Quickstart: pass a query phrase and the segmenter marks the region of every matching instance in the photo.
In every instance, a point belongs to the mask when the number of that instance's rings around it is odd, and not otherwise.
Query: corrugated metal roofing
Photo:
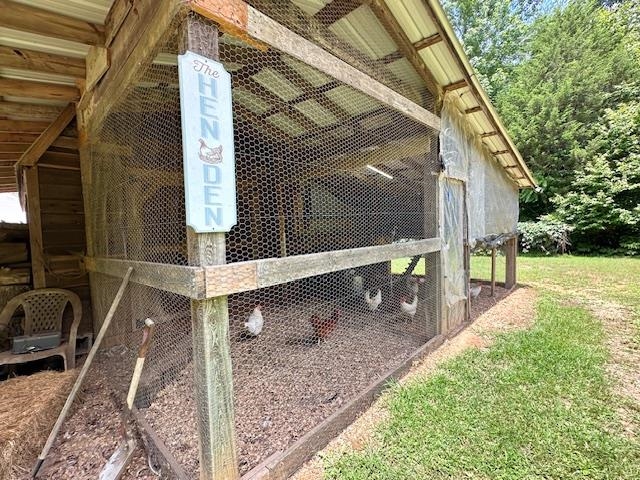
[[[479,83],[472,68],[443,11],[437,0],[383,0],[411,42],[419,42],[444,31],[444,39],[420,50],[419,56],[440,86],[445,87],[466,79],[472,84],[447,94],[457,95],[466,109],[482,106],[482,111],[468,114],[466,119],[478,136],[482,134],[484,143],[494,152],[510,150],[508,154],[498,155],[498,161],[506,167],[518,166],[519,170],[508,169],[509,174],[516,178],[515,172],[520,172],[517,181],[521,187],[534,186],[533,178]],[[373,60],[379,61],[399,50],[396,44],[369,6],[365,4],[355,9],[329,27],[334,34]],[[85,57],[90,47],[83,44],[0,27],[0,45],[80,58]],[[12,0],[18,3],[50,11],[102,26],[114,0]],[[331,101],[338,103],[353,116],[369,111],[376,106],[368,97],[346,88],[337,87],[325,93]],[[260,72],[253,77],[265,87],[280,97],[295,98],[298,94],[297,88],[278,72]],[[75,79],[71,77],[5,68],[0,65],[0,77],[73,85]],[[385,67],[394,75],[413,88],[424,90],[425,85],[413,66],[404,58],[386,62]],[[327,83],[332,79],[301,63],[284,56],[284,60],[304,78],[318,87]],[[305,116],[318,125],[327,125],[334,121],[323,106],[309,104],[297,109]],[[302,134],[307,130],[288,115],[269,116],[271,123],[293,135]],[[290,0],[308,15],[313,15],[329,4],[331,0]],[[23,103],[48,104],[52,102],[20,98]],[[160,56],[156,62],[174,64],[175,58],[164,58]],[[272,89],[274,79],[278,79],[278,89]],[[497,130],[499,135],[491,136],[483,135]],[[243,92],[238,92],[238,101],[242,103]],[[348,132],[335,132],[339,138]],[[13,98],[4,97],[5,101],[17,101]],[[256,105],[253,101],[245,103]]]

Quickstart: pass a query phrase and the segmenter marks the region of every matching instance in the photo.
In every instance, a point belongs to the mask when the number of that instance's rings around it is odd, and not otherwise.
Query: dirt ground
[[[355,314],[351,320],[342,324],[336,334],[342,341],[328,341],[320,345],[311,345],[303,341],[292,344],[289,340],[301,332],[294,328],[286,342],[269,342],[267,329],[261,343],[248,343],[232,349],[236,402],[236,426],[242,473],[246,472],[274,452],[285,449],[308,430],[326,418],[373,380],[408,357],[424,340],[422,327],[392,318],[379,319],[377,323]],[[130,370],[121,365],[133,365],[135,353],[123,347],[115,347],[98,354],[90,371],[81,399],[63,426],[39,477],[50,479],[95,479],[121,439],[121,421],[118,413],[118,401],[122,401],[130,379]],[[520,328],[532,319],[527,305],[533,304],[533,293],[525,289],[516,290],[505,299],[507,292],[499,287],[496,297],[489,297],[485,287],[472,306],[472,317],[477,319],[476,323],[443,346],[414,368],[412,376],[428,370],[441,361],[467,348],[487,346],[494,332]],[[189,473],[197,470],[197,449],[192,380],[192,369],[188,366],[173,385],[161,392],[144,414]],[[383,414],[375,405],[331,445],[339,444],[347,438],[357,448],[368,424],[372,425]],[[144,450],[140,447],[123,478],[128,480],[157,478],[149,468]],[[13,480],[26,479],[34,458],[14,468]],[[307,318],[287,318],[285,312],[271,312],[271,317],[283,318],[289,326],[299,322],[309,323]],[[270,362],[286,357],[273,368]],[[365,335],[362,326],[368,321]],[[232,324],[232,337],[237,334]],[[332,358],[330,365],[323,363]]]

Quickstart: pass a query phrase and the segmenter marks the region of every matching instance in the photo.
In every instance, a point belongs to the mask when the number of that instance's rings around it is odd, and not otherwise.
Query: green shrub
[[[563,254],[567,252],[569,246],[571,245],[569,235],[572,229],[569,225],[554,219],[549,216],[543,216],[538,221],[522,222],[518,223],[518,229],[520,236],[521,252],[528,253],[541,252],[548,255],[553,254]]]

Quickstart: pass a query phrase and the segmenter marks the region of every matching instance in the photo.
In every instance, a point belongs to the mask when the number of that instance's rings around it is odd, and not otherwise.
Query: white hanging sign
[[[231,85],[231,76],[220,63],[189,51],[178,57],[185,191],[186,203],[186,223],[197,232],[228,232],[237,223],[234,144]]]

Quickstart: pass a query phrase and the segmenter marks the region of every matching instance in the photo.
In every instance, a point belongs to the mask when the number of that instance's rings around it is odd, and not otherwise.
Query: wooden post
[[[429,152],[424,158],[423,178],[424,238],[440,237],[440,195],[439,186],[440,180],[438,164],[438,153],[439,143],[437,134],[433,134],[427,147]],[[441,295],[443,286],[442,275],[441,257],[440,252],[435,252],[424,255],[425,271],[424,283],[426,308],[425,308],[428,336],[434,337],[442,332],[442,306]]]
[[[38,167],[34,166],[23,169],[26,188],[26,202],[30,244],[31,256],[32,280],[34,289],[45,288],[46,286],[42,228],[41,216]]]
[[[516,285],[517,281],[517,270],[516,265],[518,240],[516,236],[505,243],[506,266],[505,279],[505,289],[511,289]]]
[[[209,299],[191,301],[195,396],[199,435],[200,479],[239,479],[234,420],[232,374],[230,351],[228,305],[226,295]],[[183,26],[182,51],[189,50],[215,60],[218,60],[218,30],[215,24],[195,14],[187,17]],[[190,264],[201,266],[220,265],[226,263],[226,239],[224,233],[212,233],[196,234],[191,228],[187,228],[187,245]]]
[[[496,249],[494,246],[491,251],[491,283],[490,296],[494,296],[495,294],[496,278]]]

